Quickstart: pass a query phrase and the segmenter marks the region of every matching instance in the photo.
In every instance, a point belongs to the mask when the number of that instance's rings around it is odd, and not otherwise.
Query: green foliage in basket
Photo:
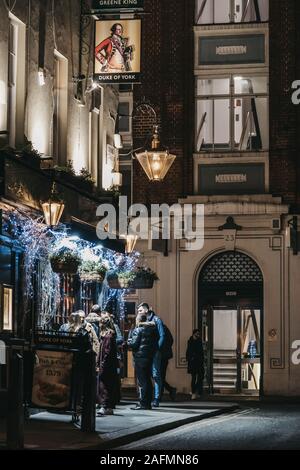
[[[65,264],[70,263],[74,263],[81,264],[81,259],[77,252],[67,248],[63,248],[51,254],[49,258],[50,258],[51,263],[63,263]]]
[[[79,273],[82,274],[97,274],[97,275],[105,277],[107,270],[107,266],[101,261],[83,261],[80,267]]]
[[[135,274],[135,279],[142,280],[150,280],[154,281],[159,280],[158,276],[157,276],[156,272],[151,269],[147,267],[137,267],[137,268],[134,274]]]

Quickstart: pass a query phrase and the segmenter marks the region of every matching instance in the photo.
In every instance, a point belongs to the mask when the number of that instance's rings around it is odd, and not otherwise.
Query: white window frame
[[[248,22],[259,23],[255,20],[245,21],[236,21],[237,12],[236,9],[236,0],[228,0],[229,6],[228,19],[227,21],[217,22],[215,20],[215,10],[220,0],[208,0],[211,1],[211,6],[213,14],[214,20],[212,23],[201,23],[199,16],[202,8],[204,8],[207,6],[207,0],[201,0],[196,0],[195,5],[195,23],[199,25],[204,24],[225,24],[230,23],[241,24],[250,23]],[[246,2],[245,8],[250,6],[252,13],[255,13],[253,0],[250,0],[249,5],[247,1]],[[269,2],[267,6],[268,14],[267,19],[261,19],[261,22],[269,21]],[[247,10],[246,12],[242,8],[240,12],[242,17],[246,13],[247,14]],[[269,1],[265,0],[263,1]]]
[[[26,25],[10,12],[9,13],[9,35],[8,58],[8,115],[9,145],[14,148],[24,142],[25,103],[26,85]]]
[[[241,94],[234,94],[234,77],[238,73],[219,74],[215,74],[196,77],[195,90],[195,115],[196,117],[195,122],[197,123],[198,119],[197,112],[197,105],[199,100],[209,100],[228,99],[230,103],[230,111],[229,120],[230,136],[229,147],[221,150],[220,148],[215,149],[212,142],[212,147],[204,152],[209,153],[218,153],[221,151],[228,153],[243,152],[249,153],[249,149],[245,150],[237,149],[234,144],[235,140],[234,129],[234,115],[235,100],[252,97],[259,98],[266,98],[269,104],[269,86],[268,75],[262,72],[254,73],[253,71],[250,73],[244,73],[244,71],[241,73],[248,78],[263,77],[267,78],[267,90],[265,93]],[[228,94],[212,95],[205,95],[197,94],[197,79],[221,79],[230,78],[230,86]],[[204,153],[198,147],[197,139],[199,130],[196,124],[195,129],[194,145],[196,153]],[[265,152],[269,150],[269,140],[266,148],[262,148],[261,151]],[[269,124],[269,105],[268,108],[268,112],[267,119]],[[257,152],[255,149],[251,151]]]
[[[68,77],[68,59],[55,49],[54,52],[54,98],[53,123],[53,146],[51,150],[51,154],[59,165],[64,165],[67,161],[67,142],[68,120],[68,88],[69,84]]]
[[[89,166],[88,170],[91,174],[97,186],[98,184],[98,178],[99,156],[99,135],[100,127],[99,123],[100,119],[100,110],[97,108],[93,108],[89,113]]]

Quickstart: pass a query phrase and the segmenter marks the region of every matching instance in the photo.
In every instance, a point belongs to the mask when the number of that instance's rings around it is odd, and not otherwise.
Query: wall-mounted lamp
[[[150,181],[154,181],[158,182],[162,182],[173,163],[176,158],[176,156],[169,153],[169,149],[163,149],[160,144],[160,140],[158,130],[158,125],[155,125],[151,145],[151,150],[146,150],[140,153],[136,153],[136,157],[142,167],[147,175]]]
[[[115,133],[114,136],[114,147],[119,150],[123,148],[123,144],[121,135],[119,133]]]
[[[38,78],[39,84],[40,86],[44,86],[45,84],[46,76],[46,72],[44,68],[40,67],[38,71]]]
[[[154,131],[151,142],[151,149],[143,148],[144,147],[137,149],[132,152],[144,170],[150,181],[162,182],[176,158],[176,156],[169,153],[169,150],[161,145],[159,134],[159,129],[156,111],[154,109],[152,105],[143,98],[142,102],[135,107],[132,115],[133,119],[143,116],[152,117],[154,124]]]
[[[289,248],[293,249],[293,253],[294,255],[298,255],[299,250],[298,243],[298,220],[297,216],[295,216],[287,222],[286,235],[286,241],[287,248]]]
[[[52,228],[58,226],[65,207],[64,203],[59,197],[56,190],[56,186],[55,181],[52,186],[51,193],[49,200],[41,204],[44,216],[45,222],[48,226]]]
[[[123,176],[120,172],[114,171],[112,173],[112,186],[118,188],[122,186],[123,182]]]

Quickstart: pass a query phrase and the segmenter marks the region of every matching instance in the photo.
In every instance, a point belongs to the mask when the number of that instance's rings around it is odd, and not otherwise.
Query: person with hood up
[[[113,410],[116,404],[116,395],[117,371],[118,363],[117,356],[116,335],[109,314],[105,315],[102,314],[99,325],[100,327],[100,350],[97,361],[98,383],[98,389],[97,400],[101,407],[97,414],[98,416],[113,415]]]

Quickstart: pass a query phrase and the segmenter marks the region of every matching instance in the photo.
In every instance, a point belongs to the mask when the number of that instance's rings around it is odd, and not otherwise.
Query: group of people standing
[[[89,313],[86,317],[84,311],[80,310],[71,314],[67,323],[61,326],[60,333],[70,333],[83,334],[87,335],[90,344],[96,356],[97,392],[96,396],[97,406],[97,415],[108,415],[113,414],[113,410],[120,399],[121,382],[120,371],[121,349],[123,345],[124,341],[121,331],[115,320],[113,315],[106,311],[101,311],[100,305],[94,305]]]
[[[143,303],[138,306],[135,326],[130,332],[126,343],[113,315],[106,311],[102,311],[98,305],[93,306],[87,317],[82,310],[71,314],[67,323],[61,326],[60,333],[81,333],[87,335],[96,357],[97,387],[97,416],[113,415],[114,409],[121,399],[121,372],[120,367],[123,347],[127,346],[132,351],[136,378],[139,391],[139,402],[132,410],[149,410],[153,407],[159,407],[165,389],[169,392],[170,398],[175,400],[177,390],[166,382],[166,375],[169,360],[173,357],[172,347],[173,339],[171,332],[159,317],[152,311],[147,303]],[[192,399],[196,399],[202,392],[204,370],[203,365],[203,350],[200,331],[195,329],[188,343],[186,355],[188,366],[188,371],[192,376]]]
[[[139,394],[140,402],[133,410],[151,409],[153,406],[158,408],[165,388],[168,390],[171,399],[174,400],[176,395],[176,388],[169,385],[166,381],[166,375],[168,362],[173,356],[172,350],[173,338],[170,332],[159,317],[150,309],[148,303],[143,303],[138,306],[135,328],[130,332],[127,344],[133,353],[135,372],[139,388]],[[153,389],[152,378],[154,383],[154,398],[152,402]]]

